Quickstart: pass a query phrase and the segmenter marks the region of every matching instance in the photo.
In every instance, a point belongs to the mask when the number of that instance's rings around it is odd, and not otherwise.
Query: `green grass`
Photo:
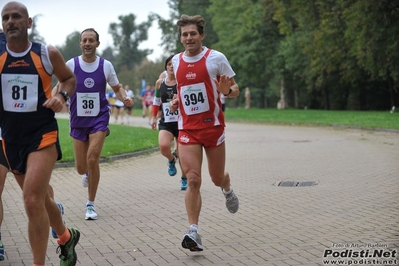
[[[267,123],[277,124],[325,126],[343,126],[367,129],[390,129],[399,130],[399,112],[391,113],[388,111],[383,112],[371,111],[335,111],[313,110],[300,110],[288,109],[284,110],[270,109],[251,109],[247,110],[243,109],[227,109],[225,113],[227,121]]]
[[[227,122],[243,122],[273,124],[301,125],[312,126],[335,126],[352,127],[364,129],[376,129],[399,130],[399,112],[391,114],[389,111],[382,112],[370,111],[335,111],[313,110],[297,110],[289,109],[285,110],[269,109],[234,109],[228,108],[225,113]],[[132,127],[110,124],[111,133],[106,139],[104,146],[102,150],[101,157],[108,158],[114,155],[128,153],[150,149],[158,146],[158,132],[148,128],[136,127]],[[69,119],[58,119],[60,131],[60,141],[63,154],[62,162],[74,162],[74,157],[72,139],[69,135]]]
[[[145,150],[159,146],[158,145],[158,132],[149,128],[138,127],[134,127],[110,124],[109,126],[110,130],[110,134],[106,139],[101,154],[101,158],[109,158],[114,155],[122,154]],[[73,144],[72,139],[69,134],[69,119],[58,119],[57,118],[60,132],[60,143],[63,155],[61,162],[73,162],[74,160]]]

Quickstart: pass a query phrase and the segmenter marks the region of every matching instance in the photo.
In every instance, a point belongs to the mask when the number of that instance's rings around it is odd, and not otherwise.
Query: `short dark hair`
[[[95,33],[96,35],[96,41],[99,42],[99,35],[97,31],[93,28],[88,28],[84,30],[80,33],[80,39],[81,41],[81,37],[84,32],[91,31]]]
[[[173,58],[174,54],[170,55],[165,61],[165,70],[167,70],[167,65],[171,60]]]
[[[179,36],[181,36],[181,27],[188,25],[196,25],[197,27],[198,32],[202,35],[204,33],[205,21],[203,17],[199,15],[190,16],[185,14],[183,14],[177,22],[178,29],[179,33]]]

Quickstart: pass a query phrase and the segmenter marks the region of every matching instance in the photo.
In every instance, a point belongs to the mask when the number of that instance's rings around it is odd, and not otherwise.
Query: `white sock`
[[[191,224],[189,229],[191,230],[189,231],[193,231],[197,232],[198,230],[198,225],[194,224]]]
[[[230,185],[230,189],[227,191],[223,189],[223,193],[226,195],[230,194],[232,190],[231,186]]]
[[[90,205],[94,207],[94,201],[87,201],[87,202],[86,206]]]

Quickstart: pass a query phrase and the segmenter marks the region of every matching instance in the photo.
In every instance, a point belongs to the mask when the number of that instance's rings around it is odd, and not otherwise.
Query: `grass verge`
[[[289,109],[285,110],[269,109],[232,109],[228,108],[225,113],[227,122],[238,122],[261,123],[316,126],[337,126],[366,129],[377,129],[399,131],[399,113],[368,111],[335,111],[313,110],[299,110]],[[109,126],[111,133],[106,139],[102,150],[101,157],[108,159],[112,156],[128,153],[147,150],[158,146],[158,132],[148,128],[124,126],[120,125],[110,124]],[[60,162],[73,162],[74,158],[72,138],[69,135],[69,119],[58,119],[60,131],[60,142],[63,154],[63,158]]]

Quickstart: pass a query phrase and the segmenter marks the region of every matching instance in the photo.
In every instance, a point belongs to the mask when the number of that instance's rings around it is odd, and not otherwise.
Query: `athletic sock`
[[[191,224],[189,228],[190,231],[194,231],[197,232],[198,230],[198,225],[194,224]]]
[[[63,234],[58,236],[59,239],[57,241],[59,245],[64,244],[68,242],[70,240],[71,236],[70,232],[66,226],[65,229],[65,230]]]
[[[226,195],[230,194],[232,190],[231,186],[230,185],[230,189],[227,191],[222,188],[223,193]]]

